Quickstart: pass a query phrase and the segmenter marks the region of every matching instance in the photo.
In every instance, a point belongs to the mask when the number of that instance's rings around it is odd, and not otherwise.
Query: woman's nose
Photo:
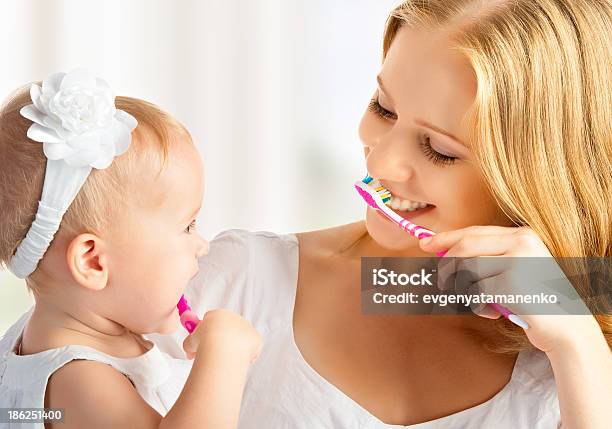
[[[366,160],[366,166],[369,173],[372,177],[389,180],[397,182],[404,182],[409,180],[414,174],[414,164],[413,155],[410,151],[407,139],[404,135],[400,136],[391,132],[370,142],[367,146],[369,149]]]

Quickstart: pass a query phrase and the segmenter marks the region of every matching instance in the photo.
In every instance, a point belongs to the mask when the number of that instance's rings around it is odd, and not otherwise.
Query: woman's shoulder
[[[217,234],[211,242],[209,253],[199,259],[199,272],[189,283],[185,291],[185,296],[193,310],[201,317],[205,312],[217,308],[224,308],[240,314],[258,327],[264,328],[275,320],[286,318],[292,310],[294,291],[297,279],[298,259],[298,241],[294,234],[278,234],[266,231],[249,231],[238,229],[232,229]]]
[[[540,395],[545,393],[552,397],[556,397],[556,386],[552,367],[546,354],[538,349],[532,347],[521,351],[518,356],[512,378],[515,383],[522,389],[528,392]]]
[[[512,423],[523,422],[531,427],[560,427],[560,411],[556,386],[552,369],[546,353],[534,348],[529,348],[520,351],[509,383],[494,397],[485,403],[473,408],[474,414],[481,414],[479,416],[466,413],[465,417],[476,418],[482,418],[483,426],[489,427],[489,422],[499,423],[499,416],[504,416],[503,427],[511,427]]]
[[[211,242],[209,254],[200,259],[201,265],[217,264],[221,261],[228,259],[235,261],[234,267],[245,265],[254,260],[273,257],[272,261],[281,262],[291,257],[290,251],[299,249],[299,253],[312,254],[334,254],[340,250],[348,247],[367,232],[364,221],[359,221],[351,223],[324,229],[282,234],[266,231],[250,231],[242,229],[232,229],[223,231],[217,234]]]
[[[231,229],[220,232],[216,235],[210,243],[210,249],[208,254],[200,259],[202,264],[207,264],[228,258],[244,263],[255,254],[262,252],[268,254],[282,252],[297,245],[297,237],[293,234],[279,234],[267,231],[250,231],[242,229]]]
[[[348,248],[367,232],[364,220],[351,223],[337,226],[329,228],[297,233],[294,235],[299,239],[300,251],[304,256],[322,255],[321,256],[336,254]]]
[[[210,243],[210,248],[208,254],[198,259],[200,270],[195,279],[196,284],[218,277],[222,277],[243,283],[255,277],[275,278],[284,267],[296,264],[295,254],[298,250],[298,238],[293,234],[279,234],[267,231],[251,231],[240,229],[232,229],[223,231],[216,235]]]

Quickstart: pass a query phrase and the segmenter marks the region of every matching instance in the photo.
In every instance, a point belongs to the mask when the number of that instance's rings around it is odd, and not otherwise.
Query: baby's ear
[[[109,275],[108,270],[108,256],[105,243],[100,237],[90,233],[83,233],[75,237],[68,246],[66,253],[66,260],[68,268],[74,279],[80,285],[91,290],[101,290],[106,287]]]

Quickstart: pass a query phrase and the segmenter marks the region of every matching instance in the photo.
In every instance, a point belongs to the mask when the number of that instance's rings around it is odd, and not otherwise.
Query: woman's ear
[[[90,233],[84,233],[75,237],[69,244],[66,252],[67,264],[68,268],[74,279],[78,284],[88,289],[97,291],[105,288],[109,277],[108,268],[108,257],[104,241],[99,237]]]

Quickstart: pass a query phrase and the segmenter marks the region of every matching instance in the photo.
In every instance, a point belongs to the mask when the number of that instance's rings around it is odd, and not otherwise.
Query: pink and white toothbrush
[[[195,312],[192,311],[185,298],[184,295],[182,295],[177,306],[179,313],[181,323],[186,330],[191,334],[195,329],[200,320],[197,316]]]
[[[355,188],[368,205],[377,210],[391,221],[410,234],[420,240],[435,235],[434,232],[417,225],[402,217],[389,208],[386,203],[391,200],[391,193],[372,177],[368,175],[361,181],[355,182]],[[510,312],[507,308],[495,303],[487,304],[504,317],[524,329],[528,329],[529,325],[520,317]],[[436,256],[442,257],[446,254],[447,250],[436,253]]]

